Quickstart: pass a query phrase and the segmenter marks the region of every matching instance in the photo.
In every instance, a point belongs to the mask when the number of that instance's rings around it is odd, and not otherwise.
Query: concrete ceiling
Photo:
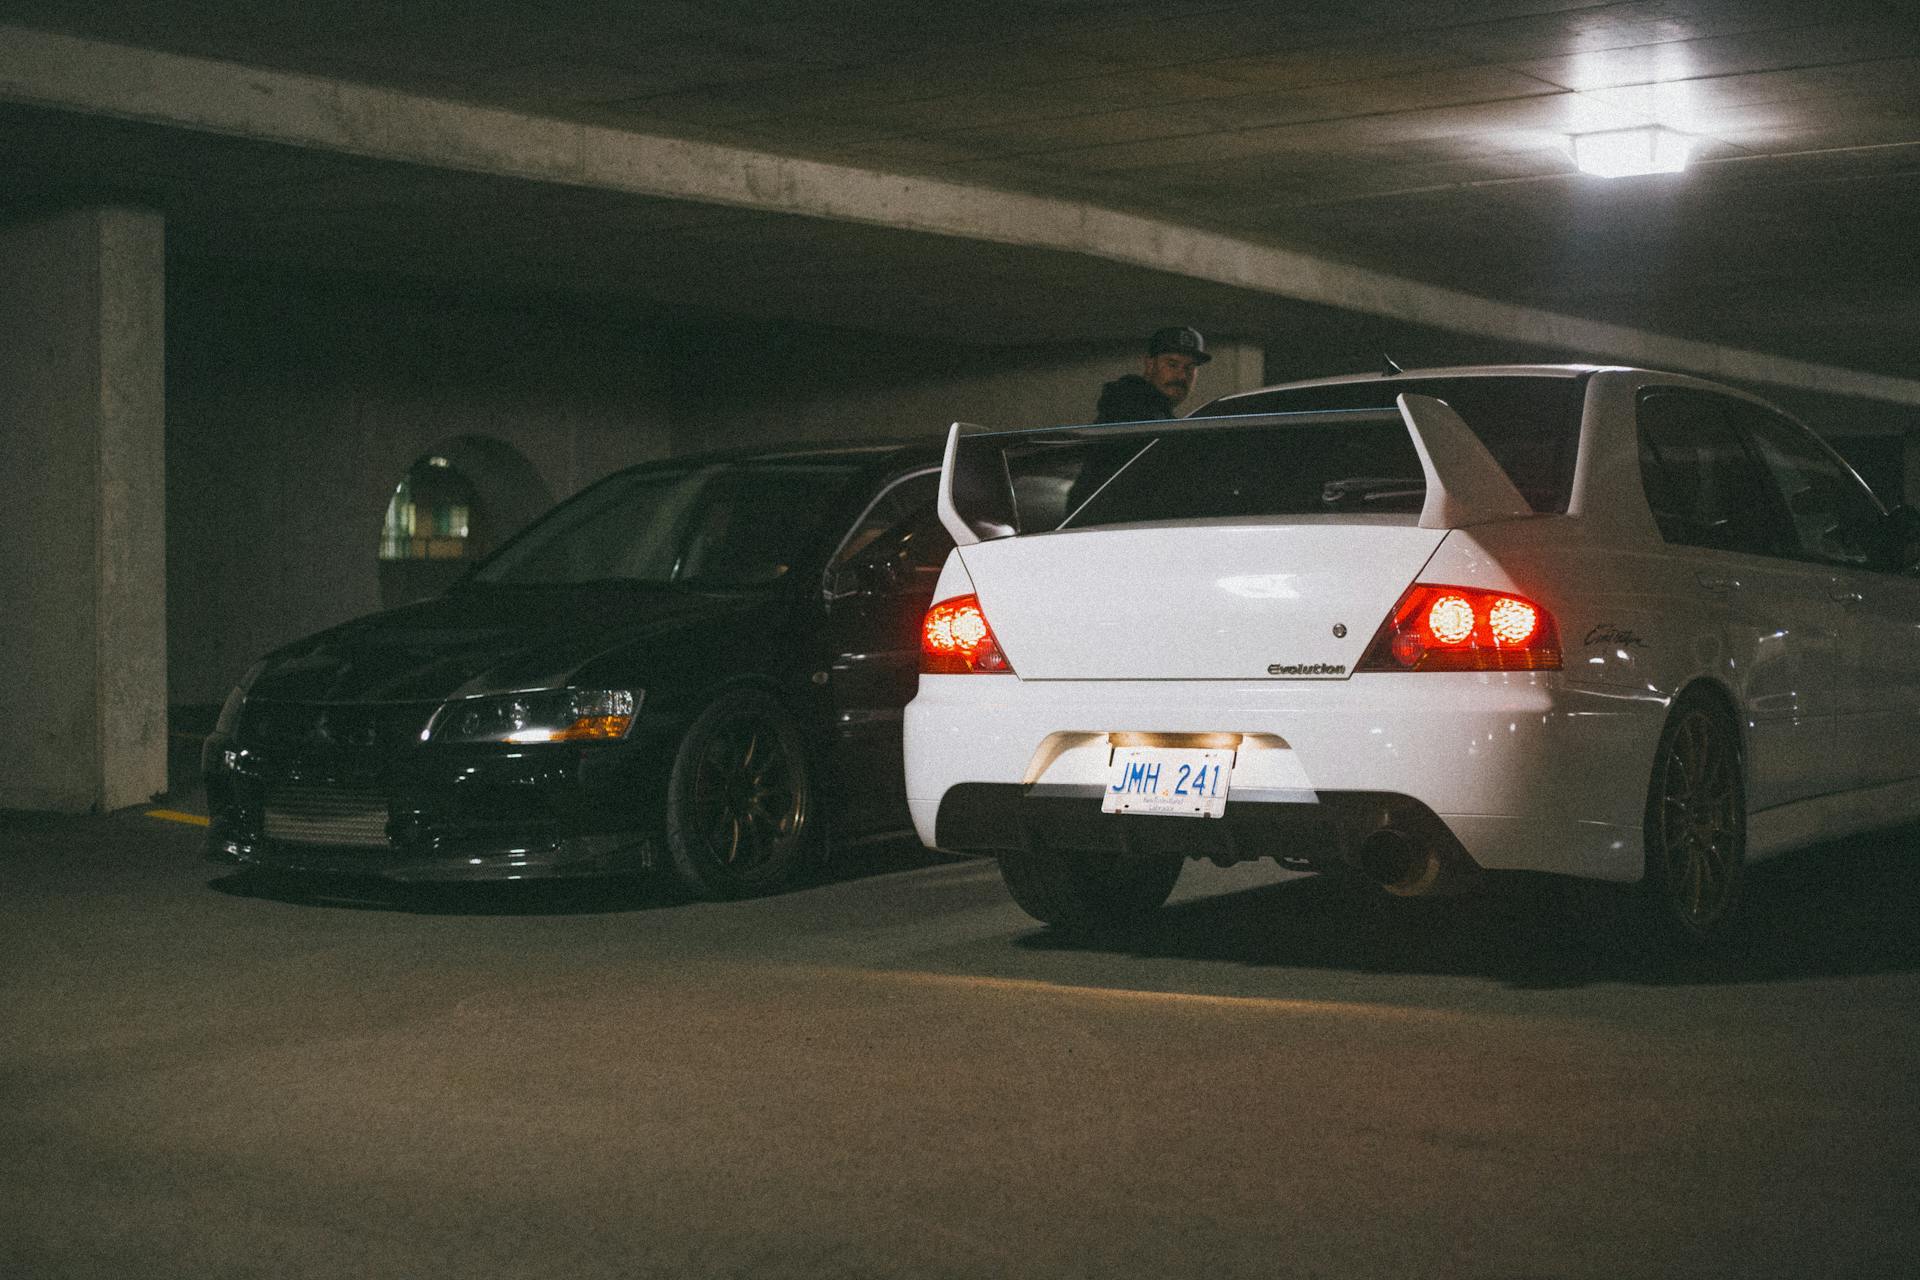
[[[1503,304],[1905,379],[1920,378],[1920,12],[1913,0],[1347,0],[1343,3],[985,0],[950,7],[883,0],[663,3],[580,0],[262,5],[255,0],[0,0],[0,25],[83,40],[71,57],[101,64],[98,104],[23,90],[0,32],[0,188],[18,203],[117,194],[164,207],[177,253],[327,268],[396,271],[914,332],[1060,339],[1127,338],[1175,313],[1224,330],[1261,334],[1375,309],[1373,285],[1301,291],[1076,252],[1061,240],[971,239],[917,217],[818,217],[796,207],[623,189],[359,153],[133,108],[96,49],[111,44],[335,81],[609,131],[735,148],[933,182],[935,193],[979,189],[1088,205],[1201,232],[1214,244],[1265,246]],[[1603,180],[1576,173],[1562,148],[1565,134],[1658,122],[1695,137],[1697,161],[1685,174]]]

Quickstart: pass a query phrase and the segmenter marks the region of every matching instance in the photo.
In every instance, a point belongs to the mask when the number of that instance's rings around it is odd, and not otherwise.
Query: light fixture
[[[1583,172],[1610,178],[1682,171],[1686,168],[1693,139],[1687,135],[1663,126],[1650,125],[1570,135],[1568,139],[1575,166]]]

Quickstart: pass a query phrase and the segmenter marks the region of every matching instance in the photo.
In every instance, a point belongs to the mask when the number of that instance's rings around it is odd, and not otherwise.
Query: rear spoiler
[[[1444,401],[1426,395],[1400,394],[1395,403],[1411,437],[1425,474],[1426,494],[1417,526],[1432,529],[1460,528],[1534,514],[1531,506],[1513,485],[1511,479],[1461,417]]]
[[[985,432],[961,421],[951,424],[944,454],[937,503],[938,516],[956,543],[963,546],[1017,534],[1016,509],[1006,446],[1040,438],[1079,439],[1158,435],[1222,425],[1301,424],[1317,421],[1353,421],[1354,410],[1325,414],[1295,413],[1227,418],[1190,419],[1011,432]],[[1473,431],[1446,402],[1426,395],[1400,394],[1395,406],[1409,433],[1424,473],[1425,496],[1417,526],[1432,529],[1460,528],[1534,514],[1531,507]]]
[[[1004,452],[998,445],[1006,436],[1002,433],[983,434],[978,427],[956,421],[951,425],[944,453],[937,500],[937,512],[944,527],[960,546],[1013,535],[1017,532],[1012,481]],[[963,428],[975,434],[963,437]]]

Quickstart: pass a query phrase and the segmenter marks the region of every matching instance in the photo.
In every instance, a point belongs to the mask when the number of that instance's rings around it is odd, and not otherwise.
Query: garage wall
[[[187,260],[170,266],[168,334],[169,700],[174,707],[216,704],[255,658],[284,642],[382,607],[377,541],[392,490],[413,463],[432,452],[451,456],[471,479],[530,477],[484,499],[515,518],[492,529],[494,544],[533,514],[619,467],[668,454],[780,441],[939,435],[956,418],[1002,427],[1087,420],[1101,382],[1139,369],[1137,349],[1072,346],[1009,350],[930,340],[885,339],[831,328],[646,315],[603,302],[475,293],[390,282],[271,275]],[[1195,400],[1261,383],[1259,348],[1219,341]],[[468,461],[489,453],[523,465],[476,466]]]
[[[964,340],[899,339],[818,326],[743,324],[725,327],[677,326],[671,337],[683,411],[674,440],[677,452],[703,448],[718,440],[750,440],[942,437],[956,419],[1000,430],[1090,421],[1102,383],[1140,370],[1146,334],[1129,344],[1041,344],[1029,348],[984,346]],[[1216,395],[1263,385],[1264,363],[1259,345],[1208,335],[1214,359],[1203,368],[1195,394],[1182,408],[1188,411]]]
[[[175,706],[217,703],[253,660],[278,644],[380,607],[378,536],[394,488],[416,460],[434,451],[473,457],[480,446],[525,465],[489,469],[531,493],[482,494],[503,512],[537,511],[612,469],[669,452],[672,429],[661,368],[630,324],[551,301],[482,297],[366,282],[342,283],[241,273],[189,262],[171,267],[168,324],[169,702]]]

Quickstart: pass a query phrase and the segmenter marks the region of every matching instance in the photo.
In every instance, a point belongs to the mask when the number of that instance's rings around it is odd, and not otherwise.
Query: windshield
[[[547,515],[474,572],[470,582],[506,585],[554,585],[610,580],[723,588],[753,587],[780,580],[814,551],[831,504],[854,471],[850,465],[813,462],[729,463],[633,470],[605,480]]]

